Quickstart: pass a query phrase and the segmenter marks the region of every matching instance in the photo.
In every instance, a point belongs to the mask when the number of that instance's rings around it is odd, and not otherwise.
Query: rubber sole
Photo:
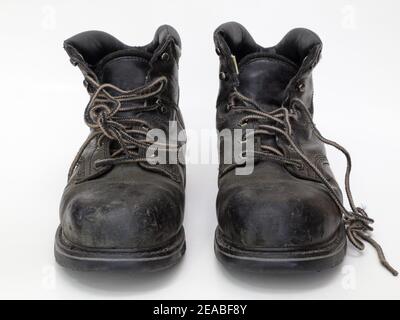
[[[347,242],[344,228],[341,227],[329,243],[322,244],[317,247],[304,248],[297,250],[264,249],[250,250],[243,248],[238,248],[225,239],[220,229],[217,228],[215,236],[215,253],[219,261],[226,267],[251,272],[286,272],[299,271],[303,272],[312,271],[320,271],[332,268],[340,264],[343,260],[346,253]]]
[[[125,270],[131,270],[137,272],[154,272],[163,270],[171,267],[178,263],[184,255],[186,249],[184,229],[182,228],[178,234],[170,242],[159,248],[152,250],[142,251],[109,249],[101,250],[95,250],[88,248],[84,248],[78,247],[67,240],[63,235],[61,227],[59,227],[56,234],[54,250],[55,256],[57,263],[64,267],[74,270],[83,271],[102,271]]]

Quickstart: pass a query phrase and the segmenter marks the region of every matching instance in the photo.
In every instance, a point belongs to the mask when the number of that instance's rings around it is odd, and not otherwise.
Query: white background
[[[400,279],[393,277],[379,265],[375,251],[369,247],[361,254],[350,247],[343,265],[332,271],[308,275],[276,276],[239,274],[228,272],[217,263],[213,251],[213,235],[216,224],[215,201],[217,190],[217,165],[189,165],[185,224],[188,250],[184,261],[174,269],[161,274],[141,275],[118,273],[104,274],[71,272],[56,266],[53,256],[53,237],[58,224],[58,207],[70,163],[89,131],[83,121],[83,111],[88,100],[79,70],[71,66],[62,47],[63,40],[82,31],[98,29],[111,33],[129,45],[144,45],[151,41],[157,26],[167,23],[175,27],[181,35],[183,46],[180,72],[181,106],[187,127],[194,130],[213,129],[215,125],[215,104],[218,87],[218,60],[215,54],[212,36],[214,29],[224,22],[235,20],[245,25],[259,43],[265,46],[273,46],[293,27],[307,27],[318,33],[324,42],[323,59],[315,70],[315,121],[323,134],[345,145],[352,152],[354,165],[352,185],[357,203],[365,204],[370,215],[376,219],[375,238],[382,244],[389,259],[395,266],[400,267],[399,245],[400,217],[399,201],[400,113],[399,101],[400,6],[398,1],[337,0],[333,1],[269,1],[265,0],[253,1],[190,1],[186,0],[150,1],[85,1],[81,0],[57,1],[32,1],[0,0],[0,153],[0,298],[69,298],[185,299],[194,298],[215,299],[251,299],[400,298]],[[337,178],[342,181],[345,163],[342,157],[332,151],[328,154]]]

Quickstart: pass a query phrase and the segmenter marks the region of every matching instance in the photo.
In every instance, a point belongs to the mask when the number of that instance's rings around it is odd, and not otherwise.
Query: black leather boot
[[[65,48],[71,59],[72,64],[78,66],[83,73],[85,79],[84,83],[90,95],[90,101],[85,112],[85,120],[91,131],[71,167],[68,183],[63,195],[60,208],[61,223],[56,235],[55,256],[58,263],[66,267],[82,270],[134,269],[140,271],[152,271],[166,268],[178,262],[185,252],[185,243],[183,226],[185,173],[184,166],[180,164],[158,164],[146,161],[146,153],[151,144],[145,137],[152,128],[161,129],[168,135],[169,121],[176,121],[178,130],[183,129],[183,122],[178,106],[178,63],[181,45],[178,33],[171,26],[162,26],[157,31],[154,39],[150,44],[140,47],[127,46],[109,34],[96,31],[84,32],[65,41]]]
[[[220,164],[219,189],[217,201],[217,212],[219,225],[216,232],[215,251],[218,258],[225,264],[255,271],[288,269],[305,270],[320,270],[336,266],[343,260],[346,250],[346,234],[353,245],[360,249],[364,248],[364,241],[371,243],[378,251],[380,260],[394,275],[398,274],[386,261],[380,247],[368,234],[372,221],[363,210],[354,205],[349,186],[350,158],[346,150],[337,144],[323,137],[313,123],[313,95],[312,72],[319,60],[322,46],[320,38],[314,32],[304,29],[293,29],[275,47],[265,48],[257,44],[243,26],[234,22],[224,24],[217,29],[214,36],[216,51],[220,59],[220,90],[217,103],[217,127],[219,131],[226,129],[239,129],[243,131],[243,140],[254,137],[254,152],[245,152],[245,158],[254,159],[254,171],[249,175],[237,175],[236,170],[241,164]],[[351,210],[347,210],[342,203],[342,194],[329,166],[325,151],[325,144],[333,146],[343,152],[349,161],[346,176],[346,191]],[[220,145],[222,160],[224,157],[224,148]],[[251,130],[244,133],[244,129]]]

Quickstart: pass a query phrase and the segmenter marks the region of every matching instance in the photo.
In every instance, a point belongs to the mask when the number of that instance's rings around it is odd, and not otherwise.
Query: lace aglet
[[[398,276],[398,271],[391,266],[386,259],[381,246],[373,239],[369,236],[362,233],[360,233],[360,235],[363,239],[371,244],[375,249],[376,250],[380,261],[384,268],[385,267],[394,277]]]
[[[396,277],[398,276],[398,272],[399,271],[395,270],[386,260],[381,262],[384,267],[391,273],[393,273],[391,274]]]

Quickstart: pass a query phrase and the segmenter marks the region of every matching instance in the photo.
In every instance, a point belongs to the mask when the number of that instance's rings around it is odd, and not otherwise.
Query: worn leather
[[[227,170],[228,165],[220,164],[219,189],[217,200],[217,211],[219,227],[224,237],[236,246],[251,249],[274,249],[278,250],[307,248],[328,242],[343,225],[340,211],[325,187],[310,169],[281,136],[277,135],[271,137],[261,137],[263,143],[279,149],[285,156],[303,163],[300,168],[266,159],[257,159],[252,175],[236,175],[235,170]],[[322,44],[318,36],[308,29],[293,29],[275,46],[265,48],[257,44],[246,29],[238,23],[231,22],[222,25],[215,31],[214,38],[220,60],[220,72],[226,75],[220,80],[220,87],[217,103],[217,129],[240,129],[239,120],[245,115],[242,111],[227,107],[232,92],[236,90],[257,102],[267,113],[281,107],[294,108],[297,98],[306,105],[310,113],[313,114],[313,94],[312,71],[319,60]],[[341,193],[329,165],[323,143],[318,140],[311,124],[301,108],[295,108],[298,112],[296,120],[292,121],[293,135],[296,144],[323,173],[341,199]],[[232,55],[236,57],[239,73],[235,71]],[[253,124],[247,129],[257,129],[257,124]],[[260,152],[259,143],[254,146]],[[220,153],[223,160],[223,148]]]
[[[107,139],[101,144],[94,138],[83,151],[77,165],[73,170],[61,200],[60,211],[61,226],[64,237],[77,246],[98,249],[115,249],[144,250],[160,247],[176,235],[182,227],[184,208],[185,169],[182,164],[165,164],[131,163],[117,164],[104,168],[96,168],[95,161],[108,158],[112,152],[115,142]],[[74,65],[78,65],[84,74],[88,74],[101,84],[110,83],[124,90],[130,90],[141,86],[161,76],[165,76],[168,81],[166,87],[158,96],[150,99],[161,99],[165,107],[163,111],[155,110],[150,112],[128,111],[129,115],[145,121],[153,128],[163,129],[168,134],[168,121],[178,121],[178,131],[184,127],[178,104],[179,95],[178,74],[178,66],[181,44],[179,36],[171,26],[161,26],[157,31],[153,41],[145,46],[132,47],[124,44],[112,36],[103,32],[95,31],[84,32],[66,40],[64,46]],[[138,107],[155,101],[140,100],[131,104]],[[161,58],[167,53],[168,59]]]

